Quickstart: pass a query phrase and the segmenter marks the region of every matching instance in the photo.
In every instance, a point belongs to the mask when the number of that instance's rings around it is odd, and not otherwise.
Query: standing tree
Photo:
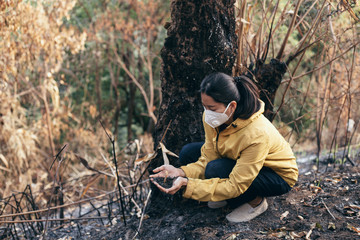
[[[218,71],[231,74],[236,56],[237,37],[235,33],[235,29],[234,0],[230,1],[194,1],[173,0],[171,6],[171,22],[165,25],[168,36],[165,41],[161,54],[163,61],[161,76],[163,97],[154,134],[154,139],[155,145],[160,142],[165,133],[168,125],[168,130],[162,142],[174,152],[179,152],[183,145],[190,142],[200,141],[204,137],[201,116],[202,108],[199,91],[198,92],[201,81],[206,75],[212,72]],[[162,164],[162,160],[159,157],[152,161],[152,168]]]
[[[160,142],[169,125],[169,129],[163,140],[164,144],[171,150],[178,153],[184,144],[201,140],[203,136],[201,118],[202,107],[198,91],[201,80],[208,74],[215,71],[224,72],[234,76],[245,74],[250,76],[259,87],[261,100],[265,102],[265,111],[264,115],[272,121],[284,106],[293,85],[298,85],[314,72],[321,70],[332,72],[331,64],[359,44],[359,41],[355,41],[334,50],[328,61],[316,59],[312,56],[321,49],[330,49],[337,44],[336,38],[345,36],[334,32],[332,21],[334,14],[349,13],[352,21],[359,21],[352,9],[354,7],[349,3],[341,2],[335,7],[327,1],[254,1],[250,2],[246,0],[230,1],[226,3],[216,1],[206,2],[173,0],[171,6],[171,22],[166,25],[168,35],[161,53],[163,61],[162,74],[162,90],[163,98],[154,135],[155,145]],[[299,132],[297,122],[303,118],[303,106],[292,121],[295,131]],[[276,93],[280,87],[283,92],[277,97],[281,101],[274,107]],[[162,160],[158,159],[152,162],[153,168],[162,164]],[[305,95],[302,107],[307,99]],[[302,94],[307,95],[308,89]],[[176,160],[172,164],[177,165]]]

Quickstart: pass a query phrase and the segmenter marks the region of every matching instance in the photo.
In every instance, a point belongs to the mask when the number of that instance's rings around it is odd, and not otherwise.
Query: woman
[[[185,187],[183,197],[202,201],[207,201],[210,208],[222,207],[228,204],[235,209],[225,217],[231,222],[242,222],[249,221],[267,210],[268,205],[265,197],[281,195],[291,190],[298,178],[298,171],[295,158],[289,145],[273,125],[263,116],[264,104],[259,98],[257,87],[251,80],[244,76],[235,79],[223,73],[213,73],[204,78],[200,86],[201,98],[204,109],[203,119],[205,132],[205,143],[189,143],[180,152],[180,161],[184,166],[177,168],[170,165],[164,165],[155,169],[150,178],[167,176],[178,177],[171,188],[165,189],[154,181],[152,182],[162,191],[169,194],[173,194]]]

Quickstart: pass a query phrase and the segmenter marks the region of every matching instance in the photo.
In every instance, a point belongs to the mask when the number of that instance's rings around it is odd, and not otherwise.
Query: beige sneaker
[[[236,223],[241,222],[246,222],[258,216],[267,210],[268,206],[268,204],[265,197],[263,200],[257,207],[253,208],[247,203],[244,204],[232,211],[231,213],[226,216],[226,219],[230,222]]]
[[[227,205],[227,201],[223,200],[225,201],[209,201],[208,203],[208,207],[212,209],[222,208],[223,207]]]

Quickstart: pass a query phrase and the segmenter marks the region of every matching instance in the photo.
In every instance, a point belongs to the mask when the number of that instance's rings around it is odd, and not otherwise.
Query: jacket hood
[[[251,123],[255,120],[259,118],[263,113],[265,108],[265,105],[263,101],[259,100],[260,102],[260,109],[251,116],[250,118],[246,119],[242,119],[238,118],[235,120],[221,132],[225,135],[231,134],[238,131],[242,129]]]

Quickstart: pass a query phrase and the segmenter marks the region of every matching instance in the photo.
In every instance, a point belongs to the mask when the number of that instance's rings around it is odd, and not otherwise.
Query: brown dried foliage
[[[314,150],[314,142],[318,142],[317,150],[333,148],[349,144],[352,137],[352,143],[358,143],[359,131],[353,127],[352,132],[346,130],[349,119],[355,120],[355,127],[358,123],[359,89],[359,84],[357,80],[359,76],[359,44],[358,17],[360,6],[358,1],[301,1],[298,12],[294,11],[298,1],[254,1],[240,0],[236,2],[237,11],[237,32],[239,36],[239,50],[237,60],[237,64],[234,69],[234,75],[246,72],[251,64],[266,56],[263,60],[268,61],[275,56],[288,64],[288,69],[280,86],[274,103],[276,114],[275,124],[279,127],[281,132],[300,150]],[[304,119],[308,127],[303,129]],[[284,111],[277,115],[283,107]]]
[[[58,138],[62,124],[61,119],[64,114],[68,114],[66,107],[61,105],[58,86],[52,75],[60,69],[66,49],[76,54],[82,49],[87,34],[80,34],[73,28],[62,27],[62,19],[69,17],[68,12],[73,8],[75,1],[67,0],[65,1],[43,1],[33,4],[29,1],[0,1],[0,8],[0,53],[0,137],[0,170],[4,176],[0,180],[0,196],[10,194],[10,189],[16,186],[22,190],[27,184],[38,181],[42,181],[47,177],[46,164],[43,159],[49,157],[48,153],[54,152],[53,138]]]

